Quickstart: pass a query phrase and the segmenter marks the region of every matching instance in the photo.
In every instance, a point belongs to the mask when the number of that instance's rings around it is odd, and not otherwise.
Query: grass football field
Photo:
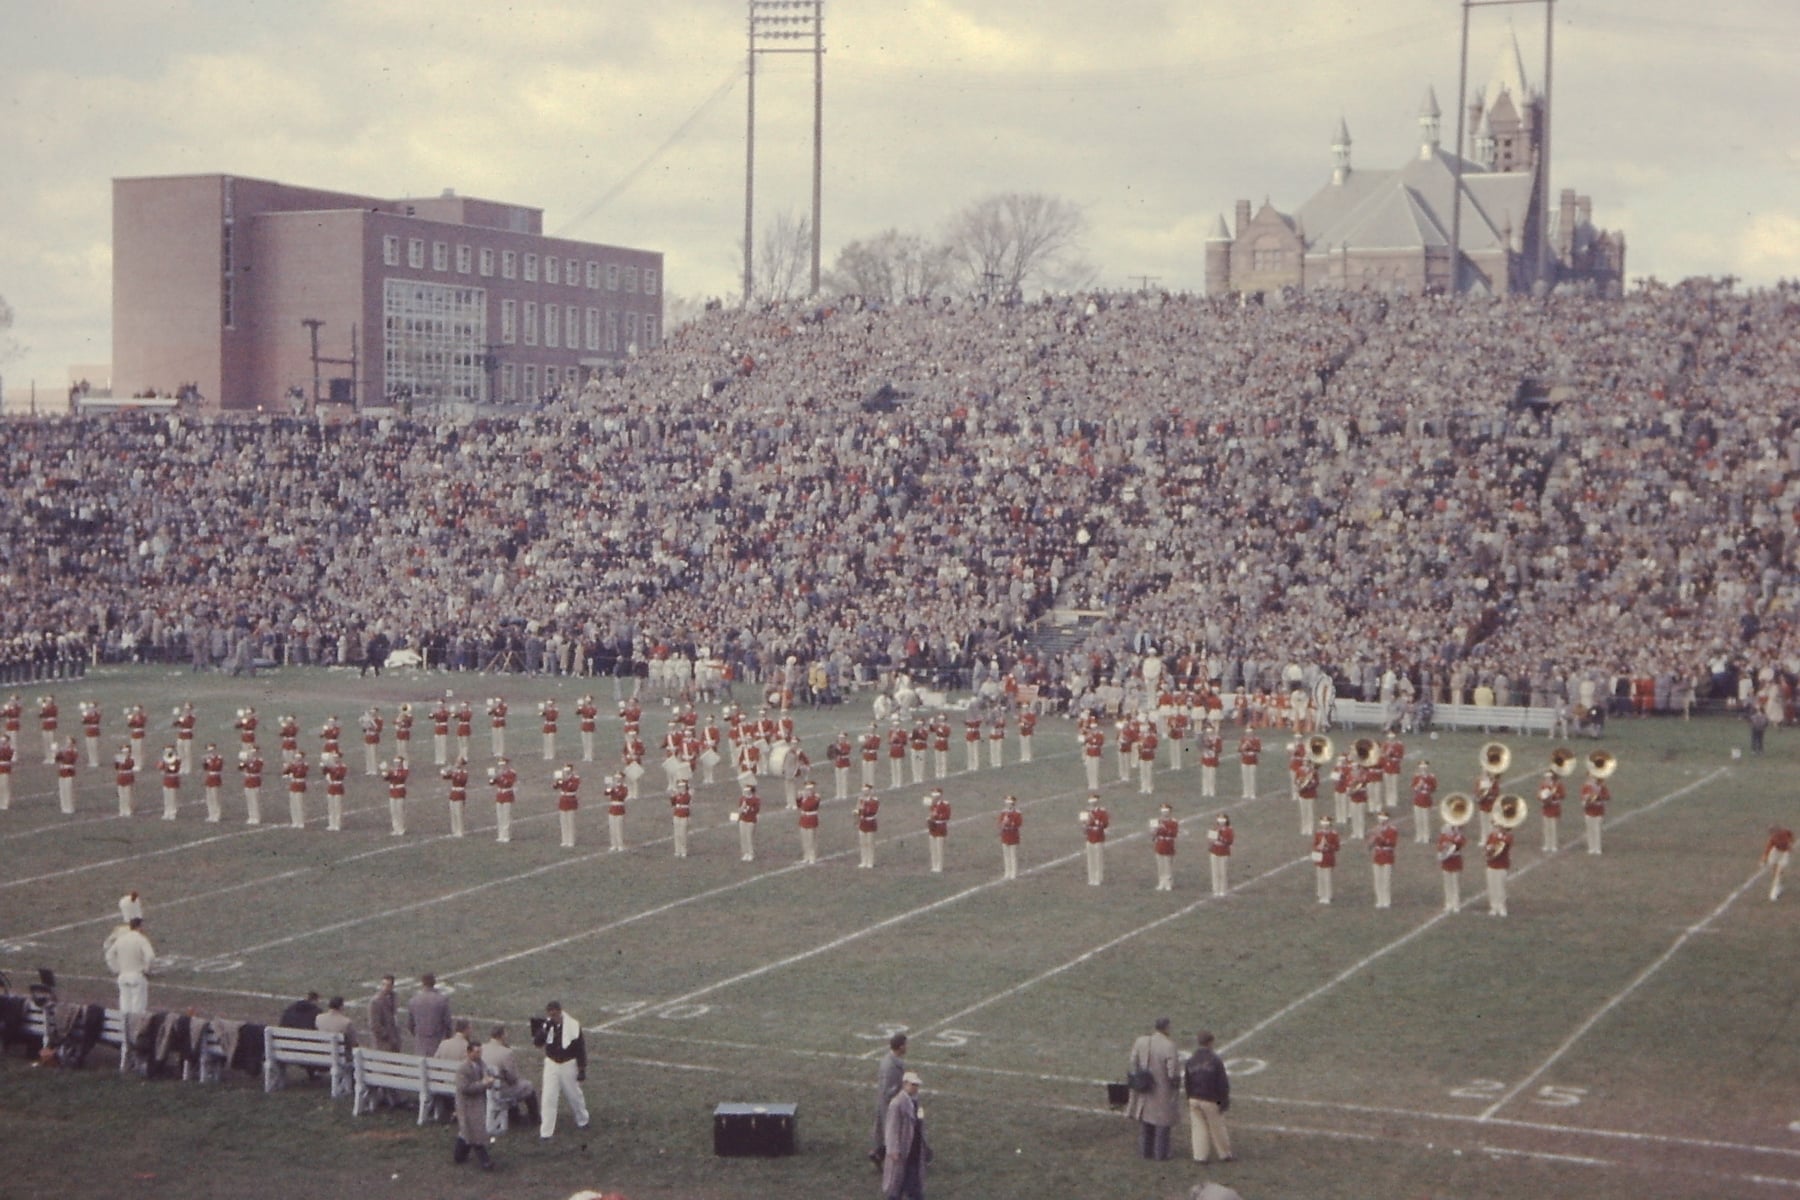
[[[459,1015],[508,1023],[524,1047],[527,1020],[555,997],[589,1029],[591,1129],[545,1142],[517,1127],[497,1141],[493,1175],[450,1164],[450,1131],[392,1111],[363,1116],[299,1079],[272,1096],[243,1074],[215,1086],[117,1075],[104,1048],[79,1072],[0,1062],[0,1196],[559,1197],[587,1187],[640,1199],[876,1196],[868,1149],[876,1061],[891,1030],[908,1029],[936,1156],[926,1190],[933,1198],[1176,1197],[1211,1177],[1253,1199],[1778,1196],[1800,1192],[1799,887],[1772,904],[1756,862],[1771,822],[1793,823],[1798,736],[1776,729],[1763,758],[1731,757],[1748,735],[1737,720],[1614,720],[1604,744],[1620,758],[1602,856],[1585,854],[1578,805],[1565,809],[1561,852],[1544,856],[1536,813],[1518,833],[1506,920],[1488,916],[1478,868],[1465,872],[1463,909],[1446,915],[1433,850],[1415,844],[1406,808],[1391,910],[1375,910],[1367,851],[1346,839],[1332,906],[1320,906],[1275,736],[1253,799],[1240,798],[1235,764],[1220,769],[1220,798],[1203,801],[1193,751],[1145,797],[1104,758],[1104,795],[1114,819],[1104,887],[1086,885],[1077,817],[1086,791],[1072,724],[1043,721],[1033,762],[965,772],[959,726],[944,787],[956,810],[944,875],[928,874],[921,799],[930,783],[889,790],[886,758],[877,867],[858,870],[853,825],[825,766],[821,863],[806,867],[777,782],[767,782],[756,862],[739,861],[729,771],[698,791],[690,858],[675,861],[657,766],[627,820],[629,851],[608,853],[600,787],[619,746],[612,681],[598,681],[601,761],[585,766],[578,847],[560,849],[535,705],[553,695],[564,709],[559,760],[579,756],[571,708],[588,681],[288,669],[245,680],[138,667],[29,688],[11,810],[0,814],[0,965],[20,987],[38,965],[55,968],[64,1000],[117,1001],[99,951],[123,892],[138,888],[163,966],[151,981],[151,1005],[265,1021],[306,990],[345,995],[366,1032],[365,1002],[381,974],[440,976]],[[118,818],[110,769],[81,769],[76,815],[58,813],[52,769],[41,765],[32,698],[54,690],[69,731],[82,698],[104,706],[103,764],[122,738],[122,707],[144,703],[159,751],[173,704],[194,701],[204,743],[235,752],[234,711],[253,703],[271,759],[276,716],[294,712],[313,757],[327,713],[343,720],[351,772],[345,832],[325,832],[323,786],[314,772],[307,830],[286,828],[286,795],[271,771],[260,826],[249,827],[232,771],[222,824],[205,824],[197,785],[185,786],[180,819],[164,822],[154,777],[139,779],[136,817]],[[1136,1158],[1135,1127],[1107,1108],[1104,1083],[1122,1079],[1131,1039],[1168,1014],[1184,1050],[1207,1027],[1232,1068],[1234,1164],[1196,1167],[1182,1127],[1166,1164]],[[485,723],[475,730],[469,836],[453,840],[424,712],[447,684],[475,701],[503,693],[513,708],[508,750],[523,777],[512,845],[494,843]],[[360,711],[410,700],[419,714],[407,835],[390,836],[384,787],[361,773]],[[714,1157],[710,1113],[719,1101],[798,1103],[800,1154],[775,1160]],[[1430,757],[1446,792],[1471,788],[1481,735],[1410,737],[1407,758]],[[1165,799],[1185,821],[1173,893],[1156,893],[1147,821]],[[1204,831],[1223,810],[1238,831],[1229,896],[1208,894]],[[994,816],[1010,791],[1026,813],[1019,880],[1002,882]],[[794,714],[815,760],[832,734],[868,723],[862,697],[847,708]],[[1502,734],[1514,753],[1507,789],[1529,795],[1554,743]],[[650,699],[643,734],[654,747],[667,717]]]

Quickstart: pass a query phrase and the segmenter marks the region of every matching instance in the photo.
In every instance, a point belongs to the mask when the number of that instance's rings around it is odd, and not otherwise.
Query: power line
[[[735,64],[723,81],[660,145],[577,215],[558,229],[553,236],[565,236],[592,217],[626,189],[667,151],[680,141],[697,121],[734,89],[741,73]]]

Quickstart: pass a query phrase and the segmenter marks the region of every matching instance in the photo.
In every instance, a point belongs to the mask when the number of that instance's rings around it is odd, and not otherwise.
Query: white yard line
[[[1229,1053],[1307,1004],[1331,991],[1389,954],[1403,947],[1435,927],[1452,914],[1440,910],[1410,932],[1378,949],[1219,1047],[1220,1054]],[[1651,811],[1710,782],[1727,771],[1722,767],[1648,804],[1623,815],[1613,822],[1614,826]],[[1541,857],[1510,873],[1512,878],[1518,878],[1555,859],[1551,857]],[[1479,896],[1464,897],[1461,907],[1466,908],[1478,900]],[[1559,856],[1567,851],[1566,847],[1556,852]]]
[[[1558,1047],[1531,1072],[1499,1097],[1478,1116],[1485,1122],[1545,1073],[1610,1012],[1634,993],[1681,950],[1692,937],[1706,929],[1761,878],[1761,867],[1734,890],[1723,901],[1701,920],[1686,928],[1665,951],[1579,1025]]]
[[[1523,1150],[1485,1145],[1481,1145],[1478,1151],[1495,1156],[1514,1157],[1545,1161],[1597,1166],[1611,1166],[1618,1165],[1612,1160],[1587,1156]]]

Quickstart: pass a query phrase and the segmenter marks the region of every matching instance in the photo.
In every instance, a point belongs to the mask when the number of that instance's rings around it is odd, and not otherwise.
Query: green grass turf
[[[206,740],[234,749],[233,712],[256,704],[270,752],[276,716],[296,712],[310,750],[329,711],[351,730],[365,705],[411,700],[419,712],[408,836],[389,836],[385,796],[351,737],[347,831],[328,835],[316,774],[306,832],[285,829],[286,796],[270,774],[261,828],[247,828],[233,776],[223,825],[205,825],[193,785],[177,822],[162,822],[155,779],[139,781],[137,817],[117,820],[109,770],[82,772],[77,816],[61,816],[28,712],[10,812],[0,815],[0,964],[18,981],[40,963],[57,969],[65,999],[114,1001],[98,950],[124,890],[144,892],[152,938],[170,964],[151,980],[152,1004],[266,1021],[308,988],[362,1003],[380,974],[439,973],[459,1013],[516,1026],[557,997],[592,1030],[594,1130],[541,1145],[528,1129],[501,1138],[492,1177],[449,1165],[448,1132],[390,1113],[361,1117],[300,1082],[273,1096],[241,1076],[216,1087],[115,1076],[103,1050],[79,1073],[0,1063],[0,1125],[9,1140],[0,1195],[557,1197],[587,1186],[643,1197],[857,1196],[878,1191],[866,1160],[875,1060],[890,1028],[910,1028],[937,1152],[932,1197],[1176,1197],[1208,1173],[1188,1162],[1184,1128],[1170,1164],[1139,1162],[1128,1123],[1106,1110],[1102,1082],[1121,1077],[1130,1039],[1167,1013],[1183,1040],[1210,1027],[1233,1065],[1235,1164],[1208,1169],[1252,1200],[1274,1197],[1763,1196],[1800,1187],[1800,1096],[1793,893],[1774,905],[1751,877],[1768,823],[1796,818],[1788,787],[1800,740],[1776,730],[1764,759],[1730,758],[1747,737],[1736,721],[1614,721],[1606,743],[1621,757],[1604,857],[1583,854],[1579,814],[1563,819],[1563,853],[1544,859],[1535,815],[1519,834],[1508,920],[1489,918],[1471,870],[1461,913],[1442,916],[1438,870],[1404,825],[1392,910],[1375,911],[1366,852],[1346,845],[1332,908],[1319,907],[1277,749],[1251,802],[1239,799],[1235,767],[1220,771],[1220,800],[1201,800],[1194,758],[1144,798],[1104,760],[1113,831],[1104,888],[1085,885],[1076,817],[1085,791],[1071,725],[1044,721],[1034,764],[965,774],[959,741],[945,788],[957,811],[945,875],[927,874],[920,786],[885,792],[877,869],[858,871],[848,806],[827,800],[819,865],[800,867],[794,821],[770,785],[756,864],[741,863],[726,814],[734,783],[699,789],[690,859],[674,861],[656,767],[628,819],[629,853],[607,854],[600,785],[618,743],[611,681],[600,683],[602,762],[586,767],[579,847],[560,850],[534,707],[551,694],[564,703],[560,758],[579,754],[571,709],[585,682],[285,671],[246,681],[134,668],[55,687],[68,721],[83,697],[106,707],[108,760],[128,701],[146,704],[159,750],[171,705],[192,698]],[[512,846],[494,844],[489,789],[471,787],[469,837],[451,840],[424,712],[446,682],[475,699],[502,691],[514,707],[509,749],[524,778]],[[721,1100],[798,1101],[802,1153],[774,1162],[713,1157],[709,1112]],[[1156,893],[1145,822],[1166,798],[1187,821],[1173,893]],[[1473,782],[1479,735],[1410,739],[1451,791]],[[1225,808],[1239,831],[1229,897],[1208,897],[1203,830]],[[993,816],[1008,791],[1026,810],[1021,880],[1003,884]],[[868,721],[864,705],[796,716],[814,756],[833,732]],[[1515,790],[1528,793],[1552,743],[1513,735]],[[665,714],[649,703],[644,736],[654,744]],[[473,761],[485,771],[488,739],[478,726]]]

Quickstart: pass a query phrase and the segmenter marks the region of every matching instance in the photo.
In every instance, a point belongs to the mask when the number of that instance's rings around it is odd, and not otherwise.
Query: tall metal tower
[[[810,288],[814,295],[820,288],[822,177],[822,67],[824,50],[822,28],[823,0],[748,0],[747,107],[743,303],[748,306],[753,288],[755,101],[756,62],[758,54],[809,54],[813,56],[814,94]]]

